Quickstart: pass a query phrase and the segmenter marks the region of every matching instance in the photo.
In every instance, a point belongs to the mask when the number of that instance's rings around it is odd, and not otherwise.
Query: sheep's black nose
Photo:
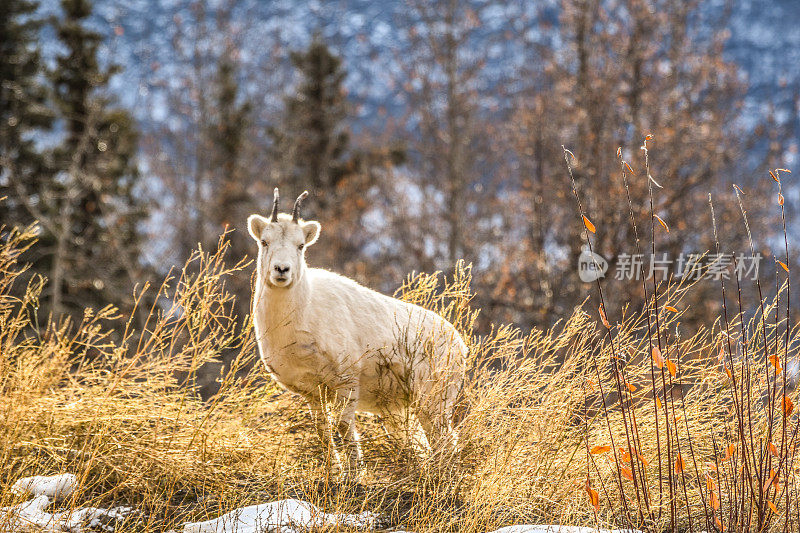
[[[287,265],[281,265],[277,264],[275,265],[274,266],[274,270],[279,274],[284,275],[289,272],[291,266]]]

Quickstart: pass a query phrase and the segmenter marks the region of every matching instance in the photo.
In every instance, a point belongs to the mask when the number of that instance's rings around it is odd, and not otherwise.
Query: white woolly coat
[[[379,414],[396,413],[408,408],[434,407],[450,413],[463,380],[467,347],[454,327],[434,312],[373,291],[347,278],[323,269],[310,268],[303,266],[301,277],[288,289],[270,288],[259,271],[253,306],[255,329],[261,358],[274,379],[286,389],[302,395],[311,403],[334,393],[339,400],[356,400],[356,410]]]

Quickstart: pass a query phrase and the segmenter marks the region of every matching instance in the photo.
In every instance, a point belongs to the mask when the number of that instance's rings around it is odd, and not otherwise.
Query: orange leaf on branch
[[[596,233],[596,229],[593,223],[584,215],[582,216],[584,224],[587,230],[594,234]]]
[[[769,476],[763,487],[765,491],[772,485],[778,490],[778,481],[779,483],[778,474],[773,470],[775,469],[770,469]]]
[[[608,320],[605,312],[604,307],[601,303],[598,309],[600,317],[603,324],[607,329],[611,329],[611,326]]]
[[[590,499],[590,503],[595,510],[595,513],[599,508],[599,497],[598,492],[591,488],[588,481],[586,482],[585,488]]]
[[[675,469],[675,473],[678,474],[683,472],[685,468],[685,462],[683,459],[681,454],[679,453],[675,462],[674,469]]]
[[[788,396],[784,396],[782,400],[782,409],[785,417],[787,417],[793,413],[794,407],[793,401]]]
[[[611,450],[611,446],[594,446],[590,451],[590,453],[595,455],[605,453]]]
[[[662,356],[661,352],[658,346],[653,346],[652,353],[653,360],[655,364],[659,369],[663,369],[664,364],[664,360]]]
[[[731,458],[735,453],[736,449],[736,445],[735,444],[731,444],[726,448],[726,452],[725,455],[722,460],[725,461]]]
[[[675,363],[674,363],[668,359],[665,362],[669,372],[672,376],[672,377],[676,377],[677,369]]]
[[[774,456],[779,458],[781,456],[780,455],[775,445],[771,440],[768,444],[768,448],[770,453]]]
[[[777,354],[773,354],[769,356],[769,362],[774,366],[776,373],[780,373],[782,369],[780,362],[780,360]]]
[[[620,460],[627,463],[631,461],[631,456],[629,452],[625,450],[621,447],[619,447],[620,456]]]

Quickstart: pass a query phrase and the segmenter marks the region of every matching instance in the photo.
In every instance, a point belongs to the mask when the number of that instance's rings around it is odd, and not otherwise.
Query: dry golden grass
[[[470,341],[472,362],[466,395],[470,409],[460,429],[461,449],[456,457],[439,452],[423,462],[403,443],[388,441],[375,420],[361,416],[367,472],[362,484],[339,484],[325,473],[319,444],[301,402],[273,386],[259,364],[243,378],[233,377],[253,362],[256,352],[250,325],[239,331],[225,287],[226,277],[249,275],[244,264],[226,266],[223,253],[198,253],[180,274],[165,281],[144,332],[111,309],[87,312],[81,324],[52,324],[42,332],[31,326],[41,284],[31,283],[22,300],[11,297],[11,287],[18,279],[20,255],[33,242],[29,231],[11,233],[0,245],[0,507],[21,501],[8,489],[21,476],[70,472],[77,474],[81,488],[64,506],[128,504],[142,511],[121,528],[148,532],[180,528],[182,521],[209,519],[240,506],[290,497],[306,499],[328,511],[381,513],[386,527],[399,525],[413,532],[483,532],[516,522],[631,526],[654,531],[712,528],[717,516],[729,531],[754,529],[756,505],[775,505],[778,512],[763,528],[795,530],[800,527],[794,455],[798,414],[788,416],[784,438],[780,405],[766,405],[767,376],[777,384],[762,346],[760,315],[741,329],[734,318],[682,338],[676,337],[682,287],[661,288],[659,306],[604,326],[596,314],[578,310],[552,331],[524,335],[510,326],[497,326],[489,336],[474,337],[469,271],[461,266],[452,278],[424,274],[409,280],[399,292],[403,298],[436,310],[454,322]],[[779,449],[771,468],[780,470],[778,487],[760,501],[739,469],[744,442],[755,452],[747,474],[757,487],[770,472],[753,473],[769,450],[766,434],[770,411],[773,417],[772,439]],[[202,402],[193,384],[199,368],[231,349],[239,354],[231,370],[220,378],[220,393]],[[785,361],[796,360],[797,330],[784,334],[786,323],[765,321],[765,339]],[[748,380],[734,386],[718,356],[729,336],[735,345],[732,376]],[[661,344],[660,354],[676,367],[654,368],[651,343]],[[712,514],[709,488],[719,487],[720,508]],[[741,439],[736,424],[743,412],[747,422]],[[598,495],[597,512],[590,502],[587,486]],[[735,443],[736,453],[725,459],[725,448]],[[778,316],[775,305],[766,307],[765,316]],[[659,317],[659,335],[652,333],[655,316]],[[633,451],[633,464],[623,456]]]

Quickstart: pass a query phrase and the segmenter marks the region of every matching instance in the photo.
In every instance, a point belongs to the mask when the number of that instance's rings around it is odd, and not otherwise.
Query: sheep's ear
[[[305,238],[305,242],[307,246],[313,244],[318,238],[320,233],[321,227],[320,223],[316,221],[303,221],[301,227],[303,231]]]
[[[248,227],[250,235],[257,241],[261,241],[261,235],[264,229],[268,223],[267,219],[259,215],[255,215],[248,216]]]

